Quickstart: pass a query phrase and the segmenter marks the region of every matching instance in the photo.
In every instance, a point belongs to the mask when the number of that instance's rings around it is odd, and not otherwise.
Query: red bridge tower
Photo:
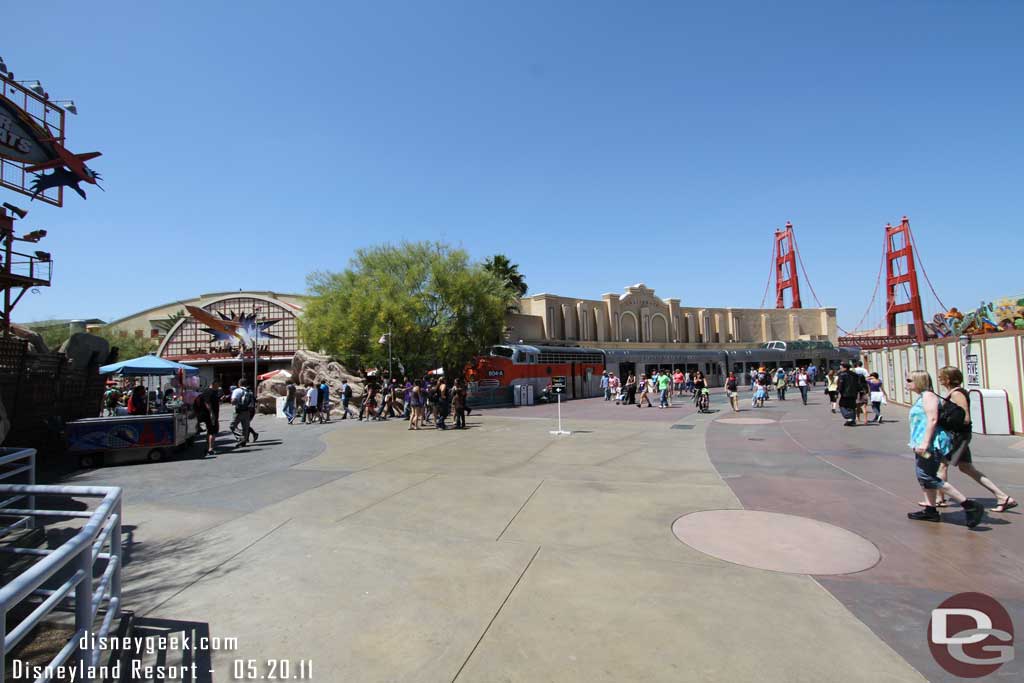
[[[895,337],[897,333],[896,326],[896,316],[901,313],[912,313],[916,340],[919,344],[925,341],[925,329],[913,250],[913,245],[908,218],[904,216],[899,226],[886,225],[886,281],[887,303],[886,313],[887,333],[889,337]],[[897,304],[896,287],[903,284],[908,290],[909,301]]]
[[[775,230],[775,260],[776,282],[776,308],[785,308],[784,293],[786,289],[792,289],[792,308],[802,308],[796,264],[794,235],[792,223],[787,221],[785,230]]]

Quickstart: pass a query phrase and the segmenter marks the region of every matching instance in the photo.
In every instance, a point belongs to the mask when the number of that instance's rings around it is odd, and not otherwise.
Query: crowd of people
[[[339,389],[341,401],[342,421],[351,418],[360,421],[380,421],[399,419],[409,421],[409,430],[420,430],[430,423],[437,429],[466,429],[466,417],[470,412],[466,382],[461,377],[449,382],[442,377],[426,376],[418,380],[369,377],[365,380],[363,397],[358,412],[352,408],[353,390],[346,378]],[[291,382],[287,384],[284,411],[290,425],[296,419],[305,424],[330,422],[332,407],[330,396],[331,389],[323,379],[319,384],[309,383],[303,388]]]
[[[693,373],[685,372],[678,368],[673,372],[663,368],[648,374],[641,374],[638,379],[634,373],[628,374],[624,382],[612,372],[604,372],[599,383],[606,401],[614,401],[616,405],[634,405],[639,408],[645,407],[654,407],[652,397],[657,397],[659,409],[670,408],[673,404],[672,397],[679,398],[688,393],[700,412],[709,412],[709,389],[706,378],[699,370]]]

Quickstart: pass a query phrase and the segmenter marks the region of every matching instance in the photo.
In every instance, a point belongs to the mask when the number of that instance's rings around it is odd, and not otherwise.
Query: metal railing
[[[0,650],[0,657],[4,658],[57,607],[74,611],[74,634],[46,666],[38,681],[50,681],[74,654],[85,667],[98,667],[101,651],[93,647],[94,638],[106,638],[120,611],[122,551],[121,544],[121,513],[122,491],[121,487],[94,487],[0,484],[0,496],[6,503],[0,510],[0,517],[20,520],[0,531],[3,536],[22,527],[17,524],[26,518],[87,519],[86,523],[69,539],[52,549],[10,546],[0,547],[0,552],[39,558],[0,589],[0,615],[6,627]],[[102,498],[94,509],[82,511],[47,509],[37,509],[31,502],[27,508],[11,508],[8,501],[40,496],[69,498]],[[32,611],[15,623],[8,623],[11,611],[20,605]],[[56,575],[56,582],[67,576],[59,586],[43,588]],[[0,683],[4,681],[5,672],[0,669]]]
[[[0,448],[0,482],[11,482],[17,478],[23,479],[19,483],[34,485],[36,481],[36,449],[28,448]],[[11,531],[21,528],[30,529],[35,527],[35,518],[31,516],[24,516],[19,518],[13,523],[0,528],[0,538]],[[0,500],[0,508],[6,508],[19,501],[25,500],[29,508],[35,508],[35,497],[24,494],[19,494]]]

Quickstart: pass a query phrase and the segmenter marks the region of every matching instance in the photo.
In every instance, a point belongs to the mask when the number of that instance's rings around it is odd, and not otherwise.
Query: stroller
[[[699,413],[710,413],[710,392],[708,388],[704,387],[700,391],[696,397],[696,404]]]

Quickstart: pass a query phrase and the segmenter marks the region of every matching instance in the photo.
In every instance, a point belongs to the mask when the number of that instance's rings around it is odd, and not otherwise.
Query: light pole
[[[253,333],[254,363],[253,391],[255,395],[258,378],[258,353],[259,327],[258,319],[259,311],[259,307],[254,307],[254,329]]]

